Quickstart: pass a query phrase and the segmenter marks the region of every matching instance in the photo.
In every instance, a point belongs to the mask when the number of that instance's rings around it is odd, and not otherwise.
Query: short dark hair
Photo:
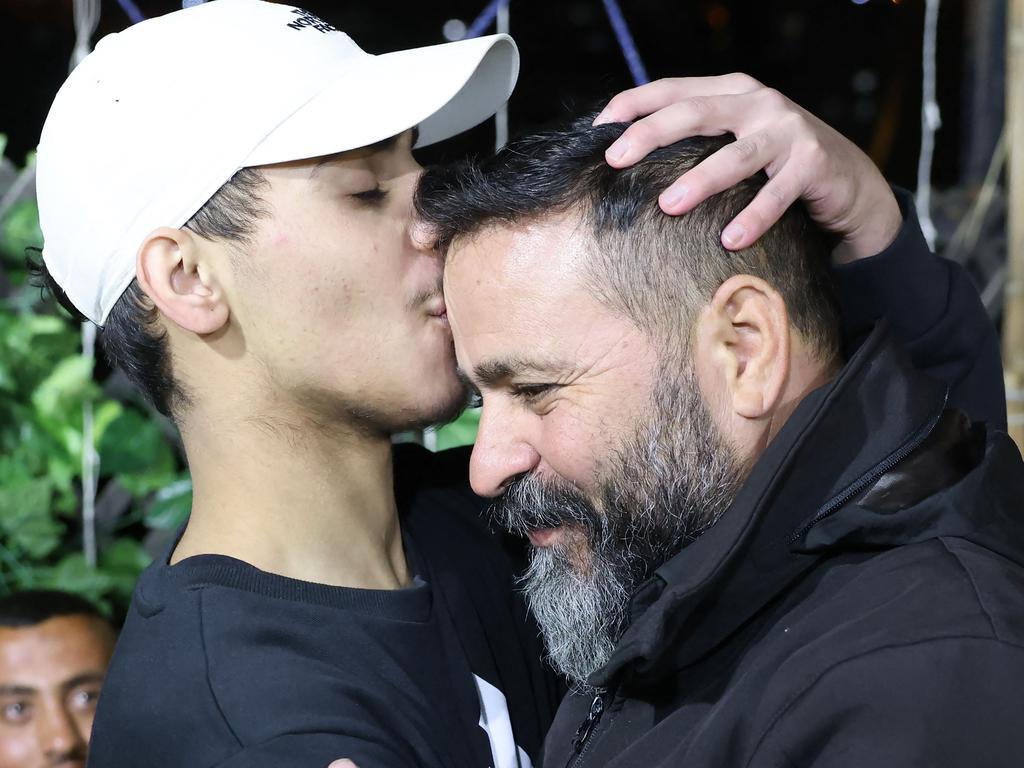
[[[125,291],[111,309],[103,326],[100,337],[104,352],[110,362],[123,370],[129,379],[158,411],[172,418],[189,404],[189,395],[182,383],[174,377],[172,362],[165,335],[158,327],[158,311],[134,278]],[[203,238],[223,241],[242,246],[247,245],[259,219],[266,215],[267,209],[259,195],[266,182],[265,176],[256,168],[244,168],[235,173],[184,226]],[[84,316],[74,307],[46,269],[41,259],[30,259],[30,268],[40,285],[48,287],[59,303],[77,319],[84,320]]]
[[[728,252],[720,242],[722,229],[752,200],[768,179],[762,172],[712,197],[680,217],[667,216],[659,209],[658,196],[679,176],[728,143],[729,138],[691,138],[657,150],[632,167],[617,171],[605,162],[604,151],[625,129],[627,124],[592,125],[593,115],[586,115],[564,128],[519,138],[491,157],[429,170],[421,179],[415,199],[418,215],[434,227],[443,251],[457,238],[471,236],[491,226],[524,223],[566,213],[577,214],[597,244],[584,281],[597,297],[667,344],[688,338],[697,313],[726,279],[735,274],[750,274],[763,279],[782,294],[793,324],[822,360],[831,364],[840,356],[840,328],[838,311],[828,269],[829,240],[812,224],[802,206],[795,203],[757,243],[739,252]]]
[[[25,590],[13,593],[0,599],[0,627],[14,628],[35,626],[56,617],[81,615],[97,619],[110,626],[107,618],[89,601],[77,595],[55,590]]]

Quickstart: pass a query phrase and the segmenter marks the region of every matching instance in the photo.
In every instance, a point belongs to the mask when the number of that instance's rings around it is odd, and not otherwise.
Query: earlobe
[[[789,369],[790,333],[788,315],[782,296],[760,278],[748,275],[738,275],[730,278],[719,287],[705,313],[704,321],[711,330],[715,358],[724,377],[730,407],[735,415],[745,419],[760,419],[770,415],[781,399]]]
[[[214,276],[200,258],[200,245],[196,237],[186,230],[163,227],[153,231],[145,240],[139,250],[137,260],[137,277],[142,288],[162,314],[184,329],[200,335],[214,333],[225,325],[229,316],[229,310]]]

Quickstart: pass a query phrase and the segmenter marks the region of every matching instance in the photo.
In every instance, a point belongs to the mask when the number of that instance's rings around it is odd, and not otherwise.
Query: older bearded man
[[[497,498],[497,520],[529,536],[535,548],[525,587],[555,663],[574,684],[547,739],[546,766],[800,766],[1021,765],[1024,706],[1016,685],[1024,672],[1024,530],[1015,513],[1024,494],[1024,465],[1005,433],[975,423],[959,410],[963,396],[915,370],[898,336],[914,350],[935,318],[902,319],[894,335],[881,323],[847,359],[828,273],[828,244],[800,207],[791,208],[755,245],[732,253],[721,246],[723,228],[767,187],[765,175],[743,180],[675,219],[660,211],[657,198],[671,181],[724,148],[721,139],[690,139],[658,150],[630,170],[607,168],[603,151],[626,127],[584,120],[565,130],[519,140],[488,161],[430,172],[420,183],[418,206],[447,253],[445,292],[460,368],[484,399],[480,431],[470,467],[475,491]],[[896,238],[901,247],[919,241],[911,225]],[[947,277],[935,281],[936,302],[950,293]]]

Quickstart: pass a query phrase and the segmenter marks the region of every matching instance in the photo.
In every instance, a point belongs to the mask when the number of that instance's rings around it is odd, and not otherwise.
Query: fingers
[[[740,73],[736,73],[723,76],[661,79],[620,93],[612,98],[595,120],[595,125],[607,122],[628,122],[688,98],[745,93],[760,87],[760,83],[750,76]]]
[[[782,165],[788,158],[788,147],[780,145],[776,138],[768,131],[762,131],[733,142],[719,150],[685,173],[660,195],[659,202],[663,212],[673,215],[678,215],[690,210],[709,197],[730,188],[741,181],[750,177],[770,164]]]
[[[784,169],[768,181],[747,207],[736,216],[724,229],[721,238],[722,245],[729,250],[740,250],[750,246],[770,228],[800,196],[801,186],[792,182]]]
[[[693,135],[714,136],[735,130],[744,112],[743,106],[748,100],[745,94],[731,95],[697,96],[673,103],[632,124],[623,133],[606,151],[606,161],[616,168],[626,167],[639,161],[652,151]]]

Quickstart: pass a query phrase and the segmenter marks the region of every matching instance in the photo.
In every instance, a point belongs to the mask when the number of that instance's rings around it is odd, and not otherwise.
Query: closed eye
[[[512,395],[525,404],[533,404],[558,386],[551,384],[524,384],[511,387]]]
[[[387,197],[388,192],[379,186],[363,192],[353,194],[352,196],[362,201],[371,203],[375,202],[379,202],[383,200]]]

